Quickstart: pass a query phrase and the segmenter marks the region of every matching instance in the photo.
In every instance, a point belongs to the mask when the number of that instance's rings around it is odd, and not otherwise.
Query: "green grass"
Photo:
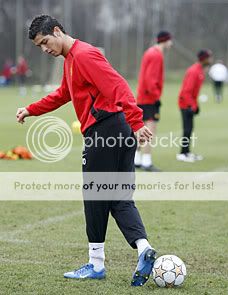
[[[87,243],[84,232],[84,222],[82,204],[78,202],[1,202],[0,213],[1,218],[0,233],[0,294],[111,294],[219,294],[228,294],[228,275],[227,228],[228,222],[227,211],[228,207],[226,202],[156,202],[138,203],[138,207],[143,217],[150,240],[159,251],[159,255],[171,253],[180,256],[186,263],[188,274],[185,283],[181,288],[170,290],[157,288],[151,279],[143,288],[135,290],[129,286],[131,275],[136,265],[137,253],[129,248],[113,220],[110,220],[106,243],[106,265],[108,273],[106,280],[102,281],[85,281],[81,282],[63,279],[63,271],[68,271],[85,262],[87,258]]]
[[[225,90],[223,103],[219,104],[214,103],[211,85],[206,84],[201,92],[209,95],[209,102],[201,104],[201,114],[195,120],[195,133],[197,137],[196,144],[194,151],[204,156],[205,160],[201,162],[197,162],[193,164],[177,162],[175,156],[179,149],[175,146],[171,148],[166,148],[159,146],[155,147],[153,151],[153,158],[155,164],[165,171],[228,171],[228,159],[227,155],[228,145],[227,127],[228,123],[228,98],[227,88]],[[18,94],[17,88],[12,88],[8,89],[4,88],[0,90],[0,97],[3,108],[1,113],[0,122],[0,150],[7,150],[19,144],[26,145],[25,137],[30,125],[38,118],[35,117],[27,119],[26,123],[22,126],[16,123],[15,114],[17,107],[21,106],[25,106],[43,96],[44,93],[35,94],[29,89],[27,97],[21,98]],[[20,162],[21,161],[0,161],[0,171],[81,171],[81,150],[82,140],[81,135],[74,135],[73,149],[64,160],[53,164],[47,164],[37,160]],[[177,105],[177,99],[180,83],[167,83],[165,89],[162,99],[163,103],[161,110],[161,120],[158,125],[157,136],[163,135],[168,136],[172,131],[175,136],[181,136],[181,127],[180,114]],[[75,118],[75,114],[71,102],[61,108],[49,114],[64,119],[70,127]],[[136,84],[134,81],[130,84],[135,92]]]
[[[38,294],[109,294],[194,294],[198,295],[215,294],[222,295],[228,294],[228,254],[227,250],[228,204],[224,202],[141,202],[137,203],[148,233],[149,239],[160,255],[167,254],[174,254],[182,258],[186,263],[188,275],[183,286],[177,289],[158,289],[151,280],[141,289],[132,289],[129,285],[132,273],[135,267],[137,256],[136,251],[131,250],[111,217],[106,242],[106,264],[108,275],[105,281],[86,281],[80,282],[63,279],[63,273],[76,267],[87,261],[87,240],[85,234],[83,207],[80,202],[1,202],[0,208],[0,294]],[[177,163],[175,159],[177,148],[166,149],[157,146],[153,153],[155,163],[165,171],[228,171],[228,159],[227,155],[228,145],[227,129],[228,121],[228,101],[226,88],[224,102],[219,105],[214,103],[212,96],[211,85],[205,85],[202,93],[209,94],[209,102],[201,105],[201,113],[195,123],[195,129],[198,139],[195,151],[204,155],[206,160],[193,164]],[[7,150],[19,144],[25,145],[25,138],[27,130],[35,118],[30,118],[23,126],[16,124],[15,115],[17,107],[26,105],[37,98],[29,88],[27,97],[23,98],[19,96],[16,88],[0,89],[0,95],[2,110],[0,120],[0,150]],[[0,160],[0,172],[33,171],[81,171],[81,148],[82,140],[80,135],[74,135],[73,149],[65,159],[59,162],[51,164],[42,163],[37,160],[27,161],[12,161]],[[181,135],[180,117],[176,102],[180,83],[167,83],[163,97],[162,119],[158,126],[158,135],[167,134],[171,131],[177,134]],[[75,118],[73,107],[69,104],[51,114],[62,118],[70,125]],[[132,88],[135,89],[135,83],[131,82]]]

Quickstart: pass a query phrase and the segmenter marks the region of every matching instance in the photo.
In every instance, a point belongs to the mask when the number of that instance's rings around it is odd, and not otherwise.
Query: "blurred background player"
[[[1,75],[3,77],[3,81],[2,85],[7,86],[11,84],[13,75],[13,63],[11,59],[7,59],[4,64],[3,67]]]
[[[212,51],[203,49],[199,51],[197,57],[198,57],[198,61],[187,69],[182,85],[181,89],[179,94],[178,103],[181,113],[182,118],[183,134],[181,149],[180,154],[176,155],[177,160],[187,162],[193,162],[197,160],[202,160],[202,156],[190,153],[190,140],[193,129],[194,116],[199,114],[198,97],[199,92],[202,85],[205,79],[205,74],[208,70],[210,65],[212,62]]]
[[[219,103],[222,101],[223,87],[224,82],[226,82],[228,77],[228,72],[227,68],[220,59],[210,68],[209,73],[209,75],[213,82],[214,89],[215,95],[215,101]]]
[[[161,104],[160,100],[162,92],[163,87],[164,75],[164,51],[171,48],[172,44],[172,37],[170,33],[166,31],[160,31],[157,36],[157,44],[147,49],[143,56],[139,76],[139,80],[137,98],[137,103],[139,107],[143,110],[143,120],[145,124],[155,136],[156,132],[156,125],[160,118],[160,108]],[[145,143],[142,147],[137,149],[135,157],[135,165],[137,168],[141,168],[146,171],[160,171],[160,169],[156,168],[153,164],[151,153],[151,147],[150,143]]]
[[[28,65],[24,57],[23,56],[19,56],[17,62],[16,69],[17,77],[18,75],[19,89],[20,95],[26,95],[26,80],[28,73],[29,75],[29,70]]]

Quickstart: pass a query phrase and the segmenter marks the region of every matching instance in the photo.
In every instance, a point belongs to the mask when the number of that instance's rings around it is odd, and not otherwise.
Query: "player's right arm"
[[[19,123],[24,123],[24,119],[29,116],[38,116],[52,111],[56,109],[65,104],[71,100],[70,94],[65,80],[64,76],[60,87],[55,91],[51,93],[37,102],[33,103],[28,106],[24,108],[20,108],[18,109],[16,114],[17,120]]]

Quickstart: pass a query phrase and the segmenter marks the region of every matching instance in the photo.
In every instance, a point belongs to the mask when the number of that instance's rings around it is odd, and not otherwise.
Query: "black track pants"
[[[134,172],[134,158],[136,147],[135,139],[131,129],[125,120],[124,114],[120,112],[112,115],[102,121],[97,123],[89,128],[84,134],[85,138],[85,148],[83,152],[83,172]],[[109,213],[113,216],[118,226],[129,244],[134,248],[136,248],[135,241],[141,238],[147,238],[144,226],[138,211],[133,200],[123,201],[101,201],[85,200],[84,205],[86,224],[86,230],[89,242],[100,243],[104,242],[108,223]],[[109,138],[108,142],[112,145],[112,139],[117,137],[121,134],[125,139],[128,138],[128,142],[131,147],[127,146],[123,139],[122,146],[117,145],[110,147],[102,145],[102,140],[98,141],[91,146],[87,147],[86,143],[91,143],[91,138],[95,138],[95,132],[97,137],[103,138],[105,141]]]
[[[186,154],[190,152],[190,140],[194,125],[193,124],[194,116],[193,112],[192,114],[187,111],[189,110],[182,109],[181,112],[182,118],[183,134],[181,151],[180,152],[184,154]]]

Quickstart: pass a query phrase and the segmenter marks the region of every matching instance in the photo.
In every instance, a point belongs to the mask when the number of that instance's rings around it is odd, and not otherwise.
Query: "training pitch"
[[[183,286],[176,289],[159,289],[150,279],[144,287],[135,289],[129,286],[132,273],[136,267],[137,253],[129,247],[117,227],[112,218],[110,218],[105,248],[106,258],[107,278],[103,281],[78,281],[63,279],[63,273],[74,269],[87,261],[87,240],[85,234],[85,225],[83,213],[83,207],[81,202],[9,202],[5,201],[0,203],[0,294],[44,294],[154,294],[186,294],[204,295],[215,294],[222,295],[228,294],[228,256],[227,247],[228,233],[227,229],[228,223],[228,202],[212,202],[194,201],[190,202],[172,201],[153,201],[137,203],[148,233],[149,241],[157,250],[159,256],[165,254],[173,254],[178,256],[187,264],[187,276]],[[198,140],[194,151],[204,156],[205,160],[193,164],[176,162],[175,156],[178,151],[176,147],[168,148],[156,147],[153,154],[155,164],[164,171],[214,171],[228,171],[228,159],[227,155],[228,145],[227,129],[228,123],[228,94],[225,88],[223,103],[219,104],[214,103],[211,86],[207,83],[200,92],[209,96],[209,101],[201,104],[201,114],[195,121],[195,132]],[[0,88],[0,97],[2,106],[0,132],[0,150],[8,150],[18,145],[26,145],[25,140],[27,129],[36,118],[31,118],[22,126],[16,123],[15,116],[17,107],[24,106],[45,94],[41,93],[34,94],[29,87],[27,96],[23,98],[19,96],[16,88]],[[35,160],[29,161],[14,161],[0,160],[0,172],[41,171],[81,171],[81,152],[82,140],[80,135],[74,135],[73,149],[65,159],[57,163],[47,164]],[[162,136],[171,133],[181,136],[180,115],[176,104],[180,81],[166,84],[162,100],[161,121],[158,126],[158,135]],[[64,119],[70,127],[75,118],[73,106],[69,104],[50,114]],[[56,142],[54,136],[50,141]],[[135,89],[134,81],[131,88]]]

